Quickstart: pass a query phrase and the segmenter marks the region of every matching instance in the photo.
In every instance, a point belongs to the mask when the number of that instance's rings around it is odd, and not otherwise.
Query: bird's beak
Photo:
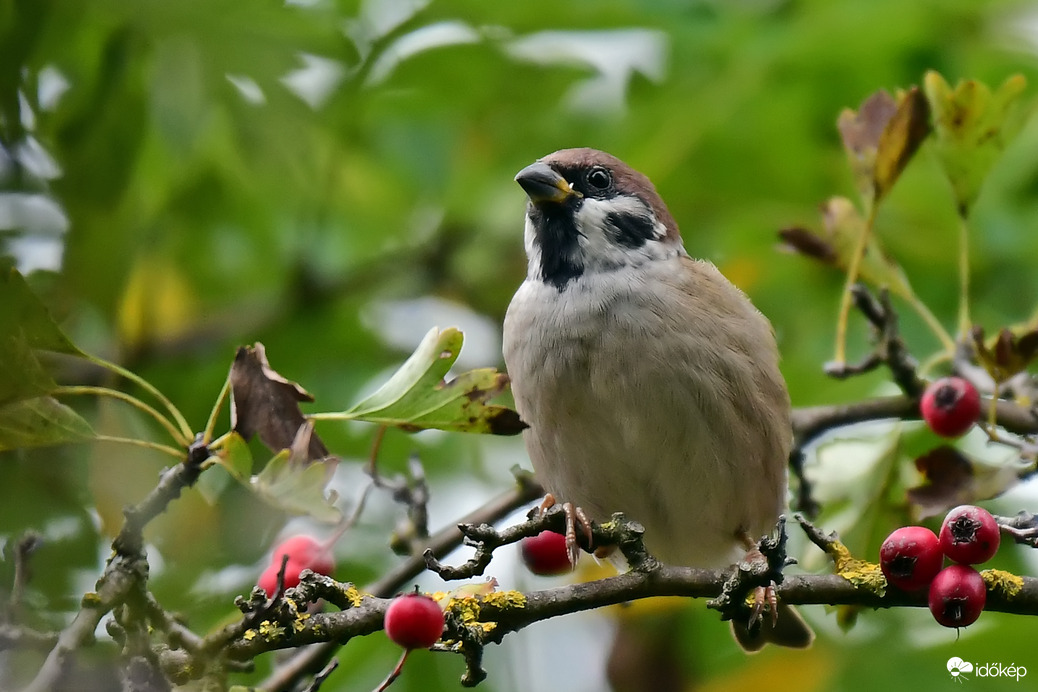
[[[580,192],[572,188],[569,182],[547,164],[540,162],[536,162],[523,169],[515,176],[515,180],[526,192],[531,202],[535,204],[548,203],[562,203],[571,198],[582,196]]]

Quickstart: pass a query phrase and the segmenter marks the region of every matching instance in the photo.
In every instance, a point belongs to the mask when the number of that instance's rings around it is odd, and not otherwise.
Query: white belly
[[[559,500],[573,502],[601,522],[618,510],[645,525],[648,550],[666,562],[703,567],[729,564],[741,554],[736,534],[743,529],[756,537],[770,530],[782,509],[785,497],[785,465],[789,447],[788,402],[781,387],[780,415],[767,415],[775,405],[775,363],[754,364],[768,351],[752,346],[762,335],[741,335],[731,343],[718,343],[716,330],[706,328],[716,316],[709,309],[689,324],[678,324],[660,309],[660,298],[643,290],[644,268],[626,277],[625,270],[582,278],[562,292],[535,280],[524,283],[512,301],[505,323],[505,357],[520,415],[531,427],[523,434],[538,478]],[[750,307],[752,327],[772,339],[766,321]],[[747,367],[731,369],[732,358],[743,361]]]

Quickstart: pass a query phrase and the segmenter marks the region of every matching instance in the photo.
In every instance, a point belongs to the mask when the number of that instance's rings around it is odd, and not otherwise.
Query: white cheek
[[[635,215],[646,215],[646,207],[642,201],[634,197],[617,197],[609,200],[585,199],[579,210],[575,213],[574,218],[577,229],[582,234],[579,240],[581,251],[587,265],[603,268],[610,268],[636,263],[638,259],[653,259],[671,256],[672,252],[664,251],[659,242],[664,240],[667,231],[664,225],[652,216],[655,234],[653,238],[640,248],[634,250],[618,245],[614,239],[607,234],[607,230],[610,226],[608,219],[609,214],[623,213]]]

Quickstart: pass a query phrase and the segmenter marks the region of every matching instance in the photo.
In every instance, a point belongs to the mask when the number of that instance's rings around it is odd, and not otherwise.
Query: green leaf
[[[230,475],[240,482],[247,482],[251,475],[253,464],[253,457],[245,440],[237,433],[232,431],[226,437],[215,458],[220,465],[227,470]]]
[[[65,335],[53,320],[43,303],[33,293],[22,275],[11,265],[10,260],[0,260],[0,334],[26,344],[33,350],[43,350],[80,356],[84,355]]]
[[[54,391],[57,385],[44,369],[38,358],[31,349],[25,339],[18,338],[10,332],[0,334],[0,406],[14,402],[46,395]]]
[[[320,521],[335,523],[343,519],[340,510],[334,506],[337,496],[333,493],[326,496],[324,488],[327,480],[328,465],[331,461],[317,461],[305,465],[293,462],[291,450],[285,449],[270,459],[266,466],[251,482],[251,487],[259,497],[271,505],[293,514],[310,516]]]
[[[11,265],[10,260],[0,258],[0,405],[36,398],[53,392],[57,386],[40,363],[37,351],[48,351],[76,355],[84,355],[64,334],[50,316],[43,304],[33,293],[22,275]]]
[[[361,420],[413,430],[433,428],[443,430],[510,435],[518,433],[527,426],[519,420],[517,413],[507,407],[487,404],[490,399],[503,391],[508,385],[508,376],[491,368],[469,371],[448,382],[442,380],[459,355],[463,341],[463,334],[453,327],[440,331],[433,327],[414,352],[388,381],[373,394],[346,411],[332,416],[348,419]]]
[[[19,448],[38,447],[90,440],[94,438],[94,432],[86,421],[67,406],[50,397],[38,397],[14,402],[0,406],[0,452]]]
[[[961,80],[953,90],[939,73],[930,70],[924,77],[924,88],[933,116],[933,124],[936,137],[935,149],[942,166],[951,183],[960,216],[966,219],[988,173],[1007,145],[1021,129],[1032,109],[1022,107],[1019,100],[1026,87],[1026,79],[1020,74],[1011,76],[994,92],[984,83],[974,80]]]

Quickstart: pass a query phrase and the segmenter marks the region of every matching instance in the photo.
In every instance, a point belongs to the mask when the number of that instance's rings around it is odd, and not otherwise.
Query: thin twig
[[[330,675],[338,668],[339,664],[338,659],[334,659],[328,663],[323,670],[316,675],[310,685],[307,686],[303,692],[317,692]]]
[[[29,565],[29,560],[33,552],[41,546],[43,541],[42,537],[38,532],[29,530],[25,532],[18,540],[15,545],[13,558],[14,566],[14,576],[9,603],[12,608],[16,608],[20,605],[23,592],[30,578]]]

